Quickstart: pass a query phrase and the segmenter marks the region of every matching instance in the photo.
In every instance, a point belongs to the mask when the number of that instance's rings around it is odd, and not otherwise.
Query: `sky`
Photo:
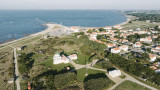
[[[117,10],[140,9],[160,9],[160,0],[0,0],[0,10],[16,10],[23,9],[27,10],[38,9],[112,9]]]

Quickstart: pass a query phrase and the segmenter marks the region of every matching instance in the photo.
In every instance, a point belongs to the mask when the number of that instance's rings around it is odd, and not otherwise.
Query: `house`
[[[61,56],[57,51],[57,55],[56,53],[53,57],[53,64],[68,63],[69,63],[70,59],[69,61],[69,58],[64,55]]]
[[[123,45],[119,47],[120,49],[124,51],[128,51],[129,46],[127,45]]]
[[[70,61],[71,60],[75,60],[78,59],[77,56],[77,54],[73,54],[69,56]]]
[[[148,56],[150,57],[150,61],[153,62],[156,60],[156,56],[151,54]]]
[[[119,25],[115,25],[114,28],[118,29],[122,29],[123,28]]]
[[[104,29],[109,30],[113,29],[111,28],[113,27],[104,27]]]
[[[156,49],[160,50],[160,46],[157,46]]]
[[[69,29],[73,32],[79,32],[79,31],[78,27],[74,26]]]
[[[106,44],[108,48],[111,48],[116,46],[117,45],[111,44]]]
[[[20,51],[22,50],[22,47],[18,47],[17,50]]]
[[[157,67],[155,66],[150,66],[151,69],[156,70],[157,70]]]
[[[112,50],[111,48],[111,53],[120,53],[121,49],[119,48],[113,48]]]
[[[137,42],[133,45],[134,46],[132,47],[139,48],[143,45],[139,42]]]
[[[159,53],[160,51],[159,49],[153,48],[150,50],[155,53]]]
[[[150,37],[146,37],[148,38],[140,38],[140,41],[143,42],[152,42],[152,38]]]
[[[121,75],[121,71],[116,69],[109,71],[109,75],[113,78],[114,78]]]
[[[97,39],[97,33],[92,33],[91,35],[90,33],[90,38]]]

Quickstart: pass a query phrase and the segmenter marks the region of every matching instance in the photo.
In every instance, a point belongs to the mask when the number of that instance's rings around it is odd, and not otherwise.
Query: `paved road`
[[[18,69],[17,56],[16,52],[16,48],[14,48],[14,57],[15,69],[15,74],[16,78],[15,82],[16,80],[17,90],[20,90],[20,82],[18,74],[19,73]]]

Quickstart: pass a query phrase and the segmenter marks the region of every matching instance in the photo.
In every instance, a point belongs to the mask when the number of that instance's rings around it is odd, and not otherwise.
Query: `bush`
[[[112,82],[108,79],[106,78],[99,78],[95,79],[92,79],[87,81],[84,86],[85,90],[100,90],[104,88],[106,88],[113,84],[114,83],[110,83]]]
[[[54,80],[54,84],[57,89],[59,89],[67,85],[71,82],[74,82],[76,79],[76,74],[72,72],[68,73],[67,73],[55,75]]]

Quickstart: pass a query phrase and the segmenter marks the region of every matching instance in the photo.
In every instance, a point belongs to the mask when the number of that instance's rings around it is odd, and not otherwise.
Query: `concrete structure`
[[[109,75],[113,78],[114,78],[121,75],[121,71],[116,69],[115,70],[109,71]]]
[[[61,56],[57,51],[57,55],[56,53],[53,57],[53,64],[68,63],[69,63],[70,59],[69,61],[69,58],[63,55]]]

